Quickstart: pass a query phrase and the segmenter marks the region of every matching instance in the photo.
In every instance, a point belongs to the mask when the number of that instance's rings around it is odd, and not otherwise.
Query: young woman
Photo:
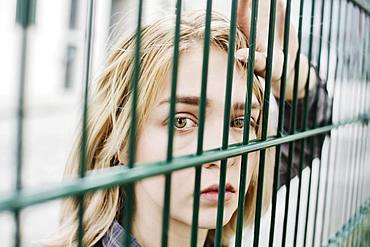
[[[89,110],[87,148],[88,152],[87,169],[91,171],[127,164],[127,155],[132,93],[130,89],[134,67],[135,34],[122,39],[110,55],[105,69],[97,81],[95,90],[90,101]],[[166,159],[168,122],[169,114],[175,17],[171,16],[162,18],[143,28],[141,39],[141,66],[138,90],[137,115],[137,148],[136,161],[138,165]],[[197,135],[199,100],[201,85],[203,44],[205,24],[205,14],[201,12],[182,15],[179,49],[180,53],[177,88],[174,143],[173,156],[179,156],[196,153]],[[204,150],[221,147],[228,44],[229,20],[213,12],[212,18],[208,76],[206,116],[204,135]],[[121,246],[120,241],[125,231],[119,223],[121,209],[125,194],[124,188],[110,188],[85,195],[84,234],[84,246]],[[164,175],[136,181],[134,188],[134,213],[132,219],[133,246],[160,246],[164,190]],[[249,28],[246,24],[249,17],[249,1],[242,1],[239,10],[239,27],[236,34],[236,58],[233,74],[229,143],[240,143],[243,138],[244,108],[246,91],[246,65]],[[177,171],[172,173],[169,238],[169,246],[190,246],[195,169],[190,168]],[[217,194],[220,171],[220,160],[202,165],[198,237],[198,246],[212,246],[213,238],[217,215]],[[223,224],[223,244],[227,245],[235,232],[241,157],[237,156],[227,159],[226,187]],[[256,77],[254,78],[250,135],[252,140],[260,136],[263,87],[265,44],[263,37],[265,31],[259,29],[258,40],[260,40],[256,55]],[[55,238],[50,241],[46,246],[76,246],[78,205],[74,199],[68,199],[62,204],[61,225]],[[248,154],[248,167],[246,184],[244,224],[249,225],[253,223],[257,187],[259,152]],[[268,149],[266,156],[263,209],[267,208],[271,193],[274,162],[274,149]],[[277,30],[277,47],[273,73],[273,93],[278,97],[282,63],[282,30]],[[77,176],[80,150],[78,137],[65,170],[66,176]],[[307,60],[303,56],[300,77],[300,97],[307,78],[308,66]],[[294,72],[294,62],[289,61],[287,98],[291,100],[292,76]],[[296,57],[297,44],[293,29],[290,57]],[[278,8],[279,24],[283,25],[284,6]],[[260,27],[266,20],[266,14],[260,14]]]

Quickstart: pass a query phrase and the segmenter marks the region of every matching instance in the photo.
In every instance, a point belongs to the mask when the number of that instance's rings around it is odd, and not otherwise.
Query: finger
[[[238,6],[239,4],[238,11],[240,13],[246,13],[249,9],[251,4],[251,0],[240,0]]]
[[[258,74],[259,75],[264,76],[266,68],[266,56],[264,53],[256,51],[255,53],[254,64],[254,72]],[[249,54],[249,48],[244,48],[236,51],[235,56],[235,58],[242,61],[246,63],[248,62]]]
[[[279,45],[283,46],[283,43],[285,28],[286,6],[285,1],[281,0],[278,0],[276,10],[275,26],[276,40],[279,44]]]
[[[242,32],[248,37],[249,37],[250,29],[250,14],[251,10],[250,6],[251,4],[251,0],[239,0],[238,13],[238,18],[237,16],[238,24]]]
[[[281,79],[282,75],[283,66],[284,60],[284,55],[283,51],[276,49],[274,51],[273,57],[272,70],[271,77],[272,81],[277,81]]]

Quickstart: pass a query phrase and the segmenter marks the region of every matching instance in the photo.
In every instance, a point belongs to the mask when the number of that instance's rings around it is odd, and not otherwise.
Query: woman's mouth
[[[200,196],[201,199],[212,203],[216,203],[218,202],[219,186],[218,184],[214,184],[202,190]],[[227,183],[225,187],[224,202],[228,201],[232,199],[236,192],[235,188],[229,183]]]

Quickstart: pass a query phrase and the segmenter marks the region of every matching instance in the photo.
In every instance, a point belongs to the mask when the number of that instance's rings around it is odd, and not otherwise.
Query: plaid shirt
[[[110,228],[100,241],[93,246],[96,247],[123,247],[122,240],[123,236],[127,234],[128,234],[126,230],[115,220],[114,220]],[[131,238],[131,242],[130,247],[142,247],[132,235]],[[214,244],[212,240],[207,239],[205,243],[204,242],[204,247],[214,247]]]
[[[128,234],[126,230],[115,220],[114,220],[110,228],[107,232],[103,237],[94,247],[121,247],[123,246],[122,241],[123,237]],[[131,242],[130,247],[142,247],[132,235],[131,238]]]

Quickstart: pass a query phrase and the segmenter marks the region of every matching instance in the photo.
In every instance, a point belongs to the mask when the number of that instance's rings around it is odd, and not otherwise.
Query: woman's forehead
[[[192,97],[194,99],[200,96],[203,72],[203,49],[201,45],[197,45],[180,55],[178,70],[177,91],[178,98]],[[209,56],[207,82],[207,99],[209,103],[213,105],[224,104],[226,90],[227,72],[227,53],[211,46]],[[246,92],[246,82],[241,73],[234,67],[232,89],[232,102],[244,104]],[[171,90],[171,76],[167,76],[167,79],[163,89],[160,94],[160,102],[165,101],[169,98]],[[253,94],[252,104],[258,104],[257,98]]]

